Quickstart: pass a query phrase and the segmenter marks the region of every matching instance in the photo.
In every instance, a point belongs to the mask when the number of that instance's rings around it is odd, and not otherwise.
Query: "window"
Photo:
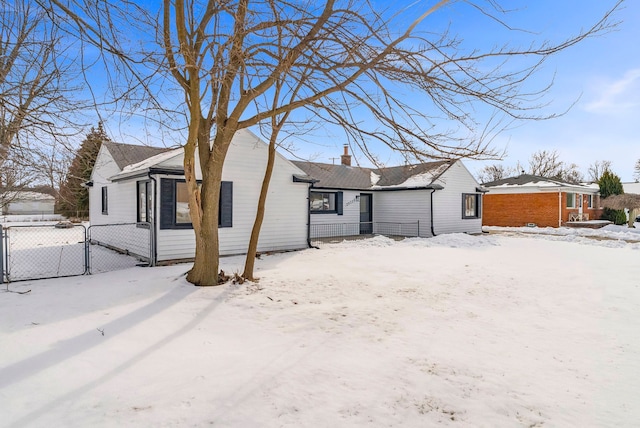
[[[185,180],[161,179],[160,186],[160,229],[191,229],[192,226],[188,204],[188,192]],[[232,182],[222,181],[221,188],[219,206],[219,227],[232,227],[233,191]]]
[[[480,217],[480,194],[462,194],[462,219],[474,219]]]
[[[108,190],[107,186],[103,186],[102,188],[101,186],[101,211],[103,215],[107,215],[108,213],[108,195],[107,190]]]
[[[576,197],[575,193],[566,193],[566,208],[576,208]]]
[[[310,212],[316,214],[322,214],[322,213],[343,215],[343,192],[310,192]]]
[[[590,195],[586,195],[587,201],[587,207],[589,208],[593,208],[593,195],[589,194]]]
[[[174,220],[176,224],[191,224],[190,214],[188,205],[189,197],[186,182],[175,182],[175,216]]]
[[[138,181],[137,184],[137,222],[152,222],[152,207],[153,205],[152,200],[151,181]]]

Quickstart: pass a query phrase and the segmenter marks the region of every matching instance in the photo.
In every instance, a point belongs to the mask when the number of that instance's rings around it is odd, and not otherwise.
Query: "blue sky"
[[[585,175],[589,164],[606,159],[612,162],[612,169],[625,181],[632,181],[635,161],[640,158],[640,1],[628,0],[613,18],[621,23],[615,30],[597,37],[588,39],[549,59],[544,66],[539,78],[531,83],[542,85],[554,76],[555,83],[547,98],[551,103],[542,113],[558,113],[572,107],[565,115],[551,120],[522,122],[496,136],[493,145],[499,149],[506,149],[507,154],[503,161],[464,161],[468,168],[474,174],[486,164],[501,163],[507,166],[515,166],[518,160],[525,165],[531,154],[539,150],[556,150],[564,162],[577,164]],[[549,0],[519,1],[504,2],[515,10],[507,18],[518,27],[533,30],[538,39],[559,40],[593,24],[616,1],[608,0]],[[458,4],[434,14],[426,23],[429,28],[450,24],[453,32],[458,32],[465,40],[465,46],[491,46],[507,42],[518,43],[518,33],[502,31],[481,19],[468,8]],[[317,162],[330,162],[342,152],[342,142],[334,140],[314,147]],[[380,156],[391,164],[400,159],[390,154]],[[524,40],[532,34],[522,34]]]
[[[612,162],[612,169],[625,181],[632,181],[635,161],[640,157],[640,0],[627,0],[612,20],[621,22],[614,31],[586,40],[546,61],[542,73],[530,84],[539,86],[554,78],[555,84],[546,99],[551,104],[540,113],[549,114],[561,112],[574,105],[564,116],[552,120],[523,122],[497,135],[492,144],[496,149],[508,151],[502,164],[513,167],[520,160],[525,166],[530,155],[538,150],[557,150],[562,161],[577,164],[585,175],[589,165],[596,161],[608,160]],[[507,31],[485,19],[462,2],[457,2],[429,17],[421,29],[436,32],[448,26],[464,39],[464,48],[487,47],[509,43],[517,45],[531,39],[558,41],[575,34],[594,23],[608,9],[615,4],[615,0],[509,0],[501,2],[514,10],[504,18],[515,27],[528,29],[534,33]],[[301,145],[297,153],[302,157],[310,157],[319,162],[330,162],[341,154],[344,140],[333,135],[318,136],[311,144]],[[135,121],[127,123],[113,123],[109,121],[107,126],[114,138],[133,143],[144,142],[146,137],[136,138]],[[401,163],[399,157],[380,148],[379,158],[388,165]],[[465,164],[474,175],[483,166],[497,161],[485,162],[466,160]],[[436,3],[434,0],[405,3],[413,8]],[[398,21],[398,29],[404,25],[401,14]],[[164,141],[170,146],[177,141]],[[396,6],[402,7],[404,2],[396,2]]]
[[[561,108],[578,99],[567,115],[548,121],[524,123],[517,128],[499,135],[496,144],[507,148],[508,154],[502,164],[513,167],[518,160],[525,163],[531,153],[538,150],[557,150],[563,161],[577,164],[585,174],[588,166],[597,160],[608,160],[612,162],[612,169],[625,181],[633,181],[633,166],[640,157],[640,2],[631,0],[614,17],[622,22],[615,31],[596,38],[589,39],[560,54],[546,64],[546,68],[556,73],[555,83],[551,95],[557,107]],[[587,23],[610,2],[590,0],[579,2],[537,0],[537,6],[550,12],[562,7],[562,15],[543,17],[551,31],[565,23],[567,28],[579,28]],[[467,162],[469,168],[473,173],[485,164],[480,162]]]

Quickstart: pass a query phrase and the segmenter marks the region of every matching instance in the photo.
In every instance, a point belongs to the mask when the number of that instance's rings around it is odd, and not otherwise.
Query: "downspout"
[[[433,188],[432,190],[431,188],[430,199],[430,229],[433,237],[437,236],[436,235],[434,229],[434,209],[433,211],[434,206],[433,201],[433,195],[437,189]]]
[[[150,231],[152,240],[151,247],[152,254],[150,256],[150,266],[152,267],[156,265],[157,261],[157,242],[156,238],[157,228],[156,229],[157,221],[157,203],[158,199],[156,194],[157,192],[157,183],[156,179],[152,175],[150,170],[148,173],[148,177],[152,183],[153,207],[153,220],[151,226],[152,230]]]
[[[314,184],[315,183],[311,182],[308,187],[307,208],[307,240],[308,248],[320,249],[319,248],[319,247],[312,245],[310,236],[311,222],[310,203],[311,195],[311,190]]]
[[[4,284],[4,255],[3,248],[5,244],[4,233],[4,227],[1,223],[0,226],[0,284]]]

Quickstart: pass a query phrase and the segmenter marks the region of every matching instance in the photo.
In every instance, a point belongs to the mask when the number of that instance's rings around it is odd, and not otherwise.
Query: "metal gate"
[[[4,229],[5,254],[5,265],[4,269],[7,282],[31,279],[40,279],[81,275],[86,273],[86,228],[82,225],[71,225],[62,229],[57,228],[51,225],[45,226],[40,225],[36,226],[11,226]]]
[[[152,265],[153,238],[151,225],[147,223],[135,223],[88,226],[64,223],[56,225],[18,226],[0,227],[0,282],[5,282],[74,276],[123,269],[139,265]]]

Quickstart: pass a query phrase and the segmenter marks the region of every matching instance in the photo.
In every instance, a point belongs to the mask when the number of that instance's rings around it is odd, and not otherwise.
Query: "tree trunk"
[[[268,148],[268,159],[259,197],[256,215],[246,256],[244,271],[242,277],[247,280],[255,281],[254,272],[255,260],[257,252],[257,248],[261,227],[263,222],[267,195],[275,161],[276,150],[275,149],[275,137],[272,136]]]
[[[218,230],[220,193],[224,160],[233,134],[229,134],[215,140],[213,152],[206,163],[201,162],[200,167],[202,171],[202,183],[200,191],[200,206],[195,207],[201,210],[201,222],[198,228],[194,222],[195,241],[196,241],[194,265],[187,275],[186,280],[198,286],[212,286],[219,285],[219,235]],[[190,207],[190,212],[195,211]],[[198,144],[203,144],[201,140]]]

